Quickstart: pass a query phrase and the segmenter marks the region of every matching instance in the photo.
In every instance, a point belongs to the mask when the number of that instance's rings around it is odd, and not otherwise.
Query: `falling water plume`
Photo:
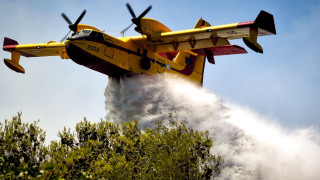
[[[180,121],[187,122],[189,126],[197,130],[203,131],[208,130],[214,143],[212,153],[221,155],[224,160],[222,172],[216,179],[316,179],[320,177],[320,151],[319,134],[312,127],[305,129],[286,130],[272,120],[260,116],[247,108],[224,101],[216,95],[208,90],[194,85],[176,77],[148,76],[136,76],[128,78],[123,78],[119,80],[111,78],[105,92],[106,99],[107,121],[122,122],[138,120],[141,128],[152,127],[155,121],[168,119],[169,113],[176,112]]]

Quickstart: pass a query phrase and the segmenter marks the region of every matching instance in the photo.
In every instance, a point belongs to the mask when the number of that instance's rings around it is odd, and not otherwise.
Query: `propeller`
[[[131,22],[132,20],[132,24],[130,25],[122,31],[121,30],[121,34],[125,34],[123,33],[125,32],[134,24],[136,25],[135,30],[140,33],[142,33],[141,30],[141,28],[140,23],[142,18],[150,11],[152,7],[151,5],[145,10],[137,17],[136,16],[132,8],[128,2],[126,5],[126,6],[130,13],[132,17]]]
[[[82,19],[84,16],[86,12],[86,10],[83,10],[83,12],[81,14],[75,22],[74,24],[72,23],[65,13],[62,13],[61,15],[65,20],[68,24],[70,26],[68,26],[70,30],[67,34],[61,41],[61,42],[65,40],[71,31],[73,31],[73,33],[74,35],[77,31],[77,27],[79,23]]]

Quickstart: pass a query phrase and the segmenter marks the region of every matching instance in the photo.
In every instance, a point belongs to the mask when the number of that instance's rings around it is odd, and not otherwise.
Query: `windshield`
[[[81,34],[89,35],[92,31],[90,30],[83,30]]]
[[[88,35],[93,31],[89,30],[82,30],[78,31],[75,35]]]
[[[74,33],[73,39],[80,37],[82,38],[85,37],[89,37],[99,40],[103,40],[103,34],[100,32],[98,32],[94,30],[87,29],[83,29],[79,31],[75,34]]]

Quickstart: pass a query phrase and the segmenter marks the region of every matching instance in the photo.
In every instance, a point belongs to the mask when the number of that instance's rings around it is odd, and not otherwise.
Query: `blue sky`
[[[320,49],[318,32],[320,28],[320,2],[316,0],[301,1],[297,0],[271,0],[267,1],[255,0],[231,0],[225,1],[219,0],[208,0],[194,1],[186,0],[174,1],[140,0],[130,2],[137,15],[150,5],[154,6],[147,16],[158,20],[173,30],[191,29],[200,17],[215,25],[224,24],[254,20],[260,11],[264,10],[274,15],[277,32],[276,36],[260,37],[258,41],[264,49],[264,54],[257,54],[246,47],[242,40],[231,41],[232,44],[237,44],[246,48],[249,53],[245,55],[221,56],[216,58],[216,65],[206,64],[204,86],[224,99],[242,106],[246,106],[271,120],[279,123],[288,128],[306,127],[311,126],[320,127],[320,95],[320,64],[318,53]],[[62,60],[58,57],[30,58],[21,57],[21,63],[27,73],[23,75],[15,73],[0,63],[0,122],[10,118],[19,111],[23,111],[23,119],[29,121],[40,119],[40,126],[45,129],[52,139],[63,126],[72,127],[85,116],[92,121],[98,121],[106,115],[104,91],[108,81],[107,76],[78,65],[70,61]],[[126,1],[112,0],[78,1],[74,0],[66,1],[31,1],[3,0],[0,4],[0,39],[7,37],[13,38],[22,44],[47,42],[52,40],[59,41],[68,31],[67,23],[61,18],[60,13],[65,12],[73,22],[79,16],[83,9],[87,9],[87,13],[81,23],[92,25],[116,37],[120,37],[120,32],[131,23],[131,17],[125,6]],[[11,57],[9,53],[0,51],[0,59]],[[132,28],[125,35],[138,35]]]

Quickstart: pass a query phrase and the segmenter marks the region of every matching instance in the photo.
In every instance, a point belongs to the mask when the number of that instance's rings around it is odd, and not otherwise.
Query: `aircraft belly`
[[[99,54],[98,54],[101,50],[101,55],[105,54],[105,52],[102,52],[106,49],[103,46],[99,47],[93,47],[92,48],[90,44],[85,44],[85,43],[79,46],[79,44],[75,44],[71,42],[70,41],[67,45],[66,50],[70,58],[75,62],[86,67],[112,77],[118,78],[126,74],[127,72],[128,71],[106,60],[107,59],[111,59],[113,58],[108,57],[104,58]],[[110,56],[110,52],[109,51],[106,55]],[[85,46],[88,48],[86,49],[85,49],[81,46]],[[93,51],[98,53],[95,54],[90,52]],[[94,50],[89,50],[89,49],[93,49]]]

